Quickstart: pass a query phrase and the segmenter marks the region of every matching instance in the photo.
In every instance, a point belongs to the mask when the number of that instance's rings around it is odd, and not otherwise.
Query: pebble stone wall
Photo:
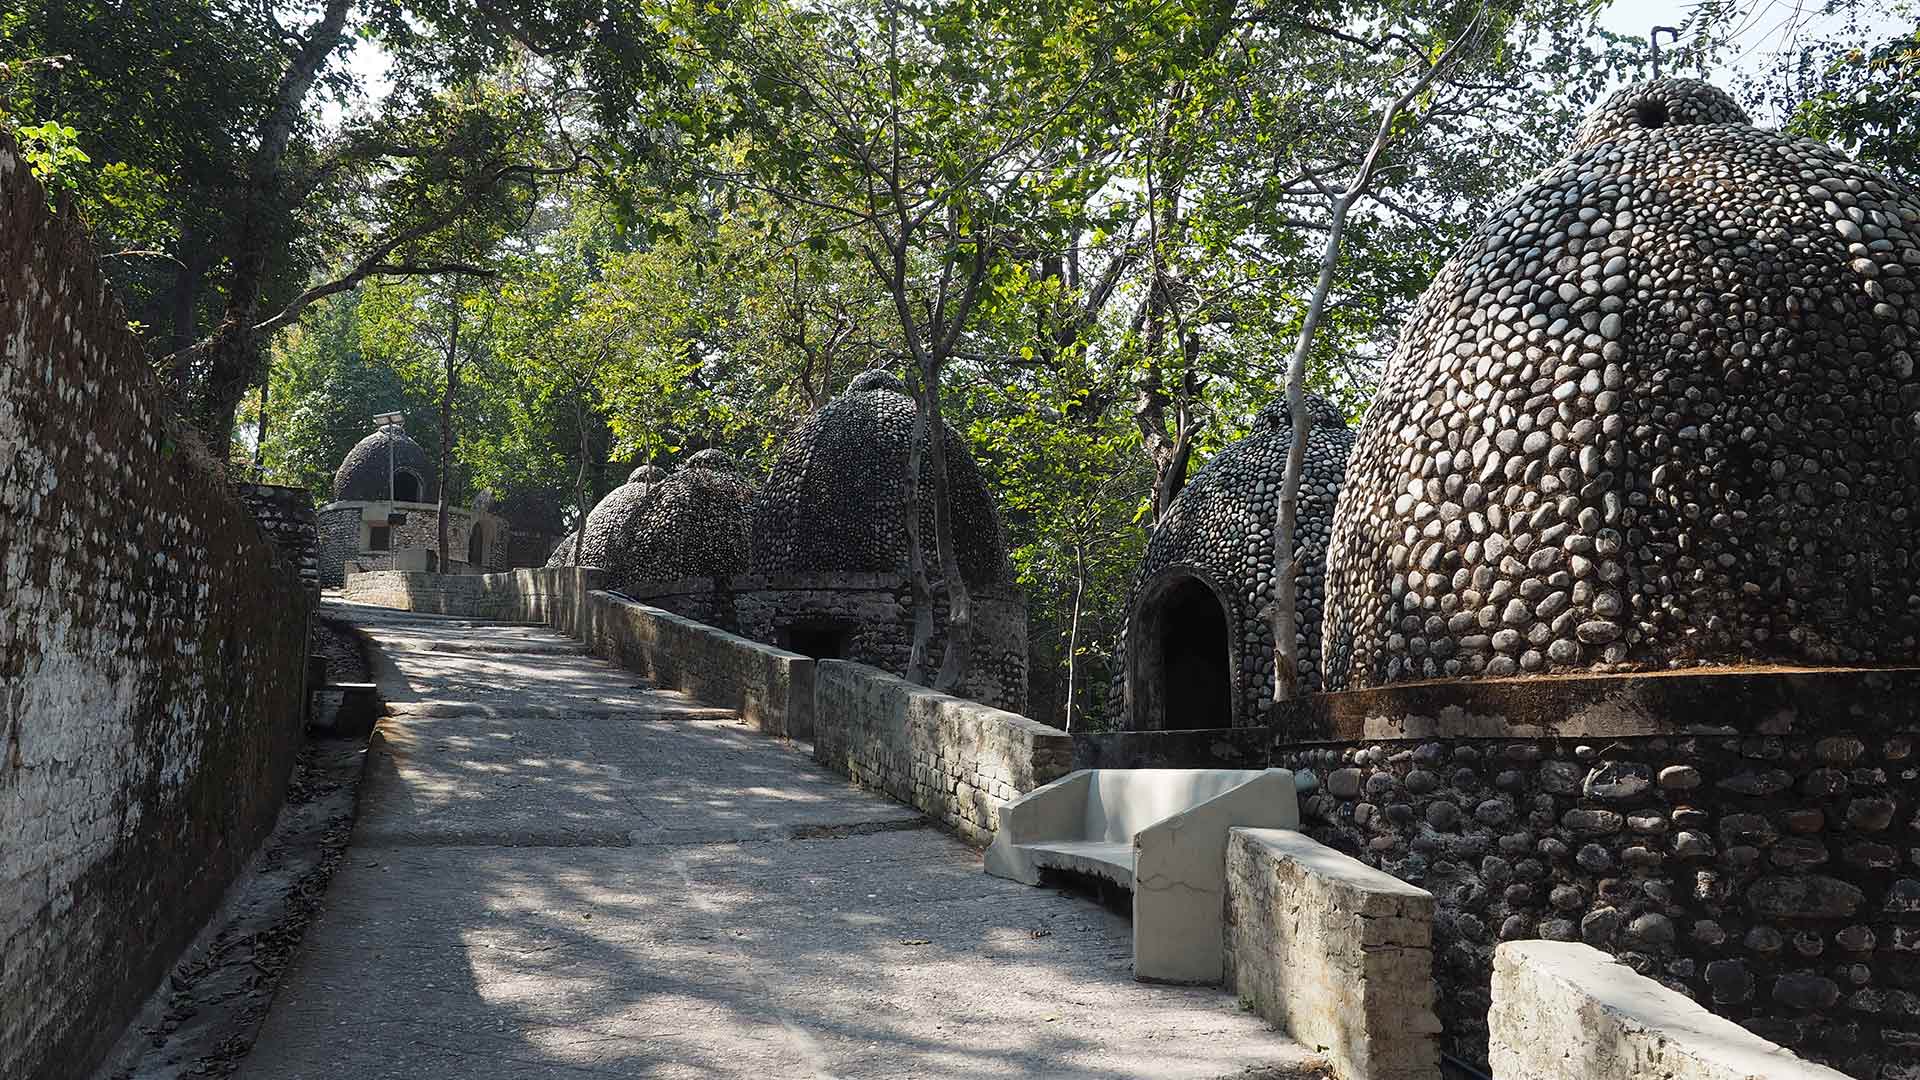
[[[758,574],[834,572],[909,573],[909,551],[904,519],[908,460],[917,407],[895,375],[872,370],[855,378],[847,391],[817,412],[786,442],[755,505],[751,569]],[[945,427],[953,540],[963,576],[970,585],[1011,584],[1012,575],[996,505],[959,431]],[[932,577],[941,573],[934,550],[934,508],[931,456],[923,453],[919,480],[920,528]]]
[[[1441,676],[1639,669],[1760,659],[1812,663],[1913,662],[1920,635],[1920,589],[1912,545],[1920,499],[1920,381],[1913,368],[1920,323],[1920,198],[1821,144],[1756,129],[1726,94],[1704,83],[1670,78],[1620,92],[1582,126],[1569,155],[1509,201],[1441,271],[1407,322],[1348,466],[1348,490],[1335,516],[1325,624],[1329,688]]]
[[[627,482],[607,494],[587,515],[584,525],[586,536],[581,546],[579,565],[605,567],[612,565],[614,553],[641,543],[637,532],[642,514],[649,498],[668,473],[657,466],[645,465],[634,469]],[[552,567],[575,565],[574,542],[579,535],[576,529],[554,547],[546,565]]]
[[[310,598],[199,440],[165,414],[165,394],[75,218],[55,215],[9,139],[0,132],[0,1026],[0,1076],[29,1080],[87,1076],[202,926],[274,823],[300,743]]]
[[[1197,568],[1226,590],[1237,724],[1261,724],[1272,698],[1273,628],[1261,614],[1272,593],[1273,528],[1293,430],[1285,400],[1261,409],[1251,434],[1221,450],[1184,486],[1150,540],[1133,585],[1128,625],[1118,647],[1132,727],[1144,726],[1133,705],[1138,701],[1135,666],[1126,660],[1130,643],[1139,642],[1145,605],[1153,602],[1155,589]],[[1311,425],[1302,472],[1296,539],[1306,563],[1299,577],[1297,621],[1302,688],[1320,689],[1320,647],[1326,552],[1336,502],[1354,438],[1340,409],[1319,395],[1306,395]]]
[[[1322,787],[1301,803],[1303,832],[1435,894],[1434,965],[1446,1049],[1467,1060],[1485,1062],[1492,952],[1500,941],[1536,938],[1586,942],[1772,1041],[1865,1080],[1920,1078],[1920,764],[1914,735],[1879,730],[1844,734],[1711,734],[1597,739],[1444,739],[1274,748],[1272,765],[1316,773]]]
[[[610,587],[618,589],[644,582],[700,577],[710,578],[731,576],[746,571],[750,540],[751,509],[756,488],[737,462],[720,450],[700,450],[650,490],[627,522],[629,540],[608,552]]]

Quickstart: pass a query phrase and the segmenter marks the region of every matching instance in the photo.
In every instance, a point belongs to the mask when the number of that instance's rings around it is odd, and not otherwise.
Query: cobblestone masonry
[[[1260,411],[1253,433],[1221,450],[1187,482],[1152,536],[1132,587],[1128,623],[1120,641],[1118,671],[1129,710],[1128,727],[1149,727],[1141,713],[1142,656],[1129,657],[1129,642],[1149,650],[1156,644],[1140,638],[1170,585],[1198,570],[1223,591],[1229,637],[1236,725],[1259,725],[1272,698],[1273,639],[1270,621],[1261,615],[1272,597],[1273,528],[1293,430],[1284,400]],[[1341,412],[1323,397],[1307,395],[1311,424],[1302,476],[1296,539],[1306,563],[1299,577],[1297,622],[1302,688],[1312,691],[1320,688],[1320,644],[1327,543],[1335,505],[1354,438]]]
[[[308,601],[293,565],[283,561],[202,448],[161,413],[164,396],[78,230],[54,219],[12,145],[0,136],[0,597],[0,963],[0,1077],[84,1077],[200,927],[275,820],[299,740]]]
[[[318,520],[310,492],[304,488],[260,484],[236,483],[233,488],[239,498],[248,505],[261,529],[298,569],[301,583],[309,589],[319,590],[319,563],[320,533]]]
[[[693,455],[646,493],[628,524],[625,544],[607,551],[609,579],[615,589],[647,582],[698,577],[723,577],[745,572],[750,541],[751,507],[756,488],[737,462],[719,450],[703,450]]]
[[[932,691],[864,665],[843,661],[820,661],[814,671],[814,760],[920,809],[975,845],[986,846],[998,828],[998,809],[1011,800],[1069,772],[1073,747],[1066,733],[1020,715]]]
[[[1434,968],[1448,1047],[1461,1057],[1484,1061],[1492,954],[1498,941],[1531,938],[1587,942],[1768,1039],[1857,1077],[1902,1080],[1920,1075],[1920,766],[1911,734],[1707,734],[1603,739],[1450,739],[1275,748],[1272,765],[1315,772],[1323,786],[1302,803],[1303,832],[1435,894]]]
[[[613,554],[641,543],[642,512],[652,494],[668,474],[657,466],[647,465],[634,469],[626,482],[607,494],[587,515],[584,525],[586,536],[579,553],[581,565],[605,568],[613,565]],[[574,541],[579,533],[575,529],[554,546],[546,566],[574,565],[575,561]]]
[[[907,472],[916,408],[897,377],[876,370],[859,375],[845,392],[804,423],[783,447],[756,505],[751,570],[765,575],[846,571],[905,575],[909,572],[908,540],[905,527]],[[945,431],[953,541],[963,577],[970,585],[1011,584],[1012,578],[998,512],[963,437],[949,425]],[[935,532],[931,455],[923,453],[919,484],[920,528],[931,577],[942,573],[933,550]]]
[[[1567,157],[1505,204],[1440,272],[1406,324],[1355,448],[1333,530],[1325,630],[1330,688],[1435,676],[1638,669],[1760,659],[1823,663],[1912,662],[1920,648],[1920,571],[1911,542],[1920,501],[1920,382],[1913,365],[1920,320],[1920,198],[1823,145],[1755,129],[1726,94],[1704,83],[1671,79],[1620,92],[1582,127]]]

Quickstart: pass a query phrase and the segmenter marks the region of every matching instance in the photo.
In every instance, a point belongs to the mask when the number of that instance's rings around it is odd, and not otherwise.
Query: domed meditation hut
[[[1920,847],[1913,752],[1920,735],[1920,567],[1914,559],[1920,496],[1920,297],[1920,199],[1824,145],[1757,129],[1722,91],[1671,78],[1618,93],[1580,128],[1567,157],[1520,190],[1445,265],[1408,319],[1350,457],[1328,548],[1323,674],[1327,686],[1275,724],[1268,763],[1313,774],[1317,786],[1302,802],[1302,831],[1434,892],[1437,1007],[1451,1053],[1483,1062],[1493,947],[1516,938],[1585,941],[1773,1041],[1859,1077],[1920,1071],[1920,1056],[1899,1010],[1912,978],[1886,946],[1920,934],[1920,877],[1906,853]]]
[[[1222,728],[1266,723],[1273,690],[1273,639],[1270,621],[1262,615],[1272,598],[1273,530],[1293,430],[1285,400],[1261,410],[1249,435],[1221,450],[1185,484],[1154,532],[1134,582],[1120,661],[1129,727],[1151,729]],[[1323,397],[1306,395],[1309,430],[1301,482],[1296,538],[1305,560],[1298,582],[1297,628],[1302,689],[1318,690],[1324,557],[1335,504],[1354,437],[1339,409]]]
[[[1920,566],[1913,550],[1920,491],[1915,353],[1920,341],[1920,199],[1822,144],[1755,129],[1727,95],[1703,83],[1669,79],[1619,94],[1580,127],[1568,157],[1502,207],[1440,273],[1405,326],[1355,449],[1335,526],[1325,629],[1336,687],[1445,676],[1656,669],[1718,663],[1912,663],[1920,640]]]
[[[710,449],[697,452],[646,492],[632,512],[631,524],[625,535],[608,539],[607,555],[610,587],[626,590],[651,582],[723,578],[739,574],[746,569],[754,486],[736,461],[722,451]]]
[[[916,407],[895,376],[869,371],[793,432],[753,504],[750,552],[743,572],[716,590],[709,581],[631,582],[625,590],[638,599],[791,650],[822,658],[853,659],[901,674],[909,664],[914,618],[906,524],[908,466]],[[990,493],[957,430],[945,428],[954,543],[972,601],[974,622],[967,697],[1016,711],[1025,707],[1027,661],[1024,599],[1014,587],[1000,522]],[[931,455],[922,453],[917,511],[935,593],[935,631],[929,663],[937,668],[944,646],[944,590],[935,549]]]
[[[666,471],[654,465],[644,465],[634,469],[625,483],[612,490],[593,507],[584,521],[585,537],[577,564],[606,568],[612,565],[612,552],[638,542],[637,533],[641,511],[655,488],[667,475]],[[547,566],[575,566],[575,542],[579,535],[579,529],[568,533],[554,548]]]
[[[438,479],[432,456],[406,433],[400,413],[378,417],[378,426],[349,451],[335,472],[331,501],[317,511],[320,531],[319,566],[322,585],[339,588],[349,573],[387,569],[438,570]],[[552,543],[552,529],[529,520],[504,517],[487,507],[449,507],[449,573],[482,573],[532,565]]]

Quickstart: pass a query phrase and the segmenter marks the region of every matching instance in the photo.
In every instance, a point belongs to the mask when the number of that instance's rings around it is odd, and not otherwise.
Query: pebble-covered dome
[[[1414,677],[1655,668],[1705,662],[1913,662],[1920,625],[1920,572],[1913,547],[1920,490],[1914,345],[1920,338],[1920,198],[1824,145],[1756,129],[1724,93],[1700,82],[1670,79],[1618,93],[1581,127],[1569,156],[1517,193],[1445,266],[1410,316],[1354,451],[1334,527],[1326,618],[1330,684],[1360,687]]]
[[[1166,647],[1152,640],[1154,632],[1180,634],[1182,630],[1157,620],[1155,608],[1181,578],[1196,575],[1221,592],[1231,657],[1230,675],[1242,722],[1252,722],[1258,702],[1272,699],[1272,626],[1262,614],[1272,594],[1273,527],[1293,431],[1285,400],[1260,410],[1251,433],[1219,451],[1184,486],[1151,537],[1133,586],[1125,645],[1129,652]],[[1302,689],[1319,690],[1320,629],[1325,554],[1334,508],[1354,436],[1337,406],[1316,395],[1306,395],[1310,427],[1303,465],[1296,538],[1306,560],[1298,586],[1298,622]]]
[[[391,425],[378,428],[350,449],[335,473],[332,498],[336,501],[389,501],[389,477],[391,468],[397,488],[405,501],[430,502],[437,500],[436,470],[431,456],[400,427]]]
[[[612,547],[607,556],[611,582],[616,586],[646,582],[735,575],[746,571],[751,513],[755,489],[737,462],[722,451],[709,449],[693,454],[679,468],[651,485],[629,521],[623,539]]]
[[[668,474],[657,466],[647,465],[634,469],[627,482],[611,490],[589,513],[584,522],[585,536],[580,553],[580,565],[608,568],[612,565],[613,552],[634,545],[641,511],[657,484]],[[578,536],[576,531],[571,533],[554,549],[547,566],[574,565],[574,543]]]
[[[755,507],[752,564],[755,573],[772,574],[839,571],[907,574],[910,565],[903,513],[915,405],[896,376],[875,370],[858,375],[846,391],[801,425],[785,444]],[[949,425],[945,428],[953,538],[963,575],[971,585],[1007,583],[1012,578],[995,503],[961,435]],[[931,574],[939,576],[934,540],[932,466],[929,454],[922,454],[920,484],[921,527]]]

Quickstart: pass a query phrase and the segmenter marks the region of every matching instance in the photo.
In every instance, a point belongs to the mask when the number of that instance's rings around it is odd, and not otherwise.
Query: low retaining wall
[[[1340,1080],[1431,1080],[1438,1075],[1440,1023],[1434,1013],[1431,945],[1434,896],[1289,830],[1233,828],[1227,850],[1225,965],[1227,985],[1249,1006],[1305,1045],[1327,1054]]]
[[[590,651],[666,686],[678,689],[707,703],[736,710],[748,724],[763,732],[803,739],[813,735],[815,662],[811,658],[748,640],[670,612],[596,591],[590,597],[582,637]],[[528,572],[548,575],[555,571]]]
[[[1495,956],[1492,1006],[1489,1013],[1491,1069],[1496,1080],[1610,1080],[1627,1077],[1658,1077],[1676,1080],[1845,1080],[1844,1074],[1801,1059],[1728,1020],[1710,1014],[1686,996],[1667,989],[1594,948],[1576,943],[1530,941],[1501,944]]]
[[[165,415],[163,390],[72,216],[56,219],[11,143],[0,133],[0,968],[0,1076],[15,1080],[86,1077],[209,918],[275,822],[301,740],[310,594],[194,435]]]
[[[815,673],[815,760],[921,810],[976,845],[989,844],[997,829],[1000,806],[1070,771],[1073,746],[1067,733],[1014,713],[934,691],[868,666],[846,661],[819,661]]]
[[[603,571],[563,567],[457,577],[383,570],[349,577],[347,599],[383,606],[470,617],[546,623],[581,639],[594,654],[709,703],[737,710],[748,723],[767,733],[815,740],[814,759],[919,809],[970,841],[985,846],[997,828],[999,806],[1064,774],[1072,768],[1073,744],[1067,733],[1017,714],[920,687],[873,667],[847,661],[820,661],[745,638],[670,611],[597,590]]]
[[[605,573],[597,568],[526,569],[485,575],[432,573],[394,570],[367,571],[348,575],[342,596],[352,602],[425,613],[518,622],[545,623],[579,638],[585,625],[586,599],[601,584]]]

